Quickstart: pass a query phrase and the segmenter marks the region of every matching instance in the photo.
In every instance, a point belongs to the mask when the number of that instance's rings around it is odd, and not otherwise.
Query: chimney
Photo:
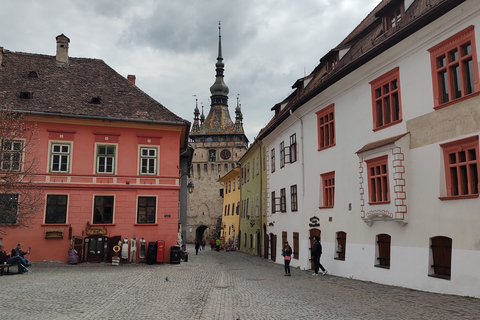
[[[128,75],[127,77],[128,81],[130,81],[134,86],[135,84],[136,76],[134,75]]]
[[[67,66],[68,64],[68,51],[70,39],[63,34],[62,34],[56,37],[57,44],[56,55],[56,62],[58,66]]]

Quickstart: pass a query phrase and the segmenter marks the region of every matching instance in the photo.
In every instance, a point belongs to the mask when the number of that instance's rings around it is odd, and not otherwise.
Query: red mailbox
[[[165,241],[161,240],[158,240],[157,243],[157,251],[156,262],[159,263],[164,263],[165,245]]]

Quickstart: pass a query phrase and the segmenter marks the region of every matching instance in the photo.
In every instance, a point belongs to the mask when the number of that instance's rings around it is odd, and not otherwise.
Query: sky
[[[320,59],[343,40],[376,6],[381,0],[144,0],[2,0],[0,15],[0,46],[9,51],[56,55],[56,36],[63,34],[70,38],[69,57],[101,59],[125,78],[130,74],[136,75],[136,85],[142,90],[180,117],[193,123],[196,98],[200,110],[203,105],[205,117],[210,109],[210,87],[215,81],[215,65],[218,52],[218,25],[221,20],[223,61],[225,65],[224,80],[229,89],[229,112],[234,122],[237,98],[242,108],[244,131],[251,143],[273,115],[272,107],[289,95],[296,80],[310,73],[318,64]]]

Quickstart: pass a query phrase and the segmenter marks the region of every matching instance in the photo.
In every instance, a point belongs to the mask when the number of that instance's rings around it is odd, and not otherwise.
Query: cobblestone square
[[[284,277],[283,266],[261,258],[237,252],[216,252],[209,249],[198,254],[189,246],[189,261],[174,265],[170,264],[148,265],[139,263],[119,265],[85,263],[78,265],[69,265],[57,262],[34,263],[30,272],[23,275],[7,275],[0,277],[1,319],[233,319],[463,319],[480,319],[480,300],[470,298],[430,293],[382,285],[328,275],[313,277],[311,271],[304,271],[293,268],[291,277]]]

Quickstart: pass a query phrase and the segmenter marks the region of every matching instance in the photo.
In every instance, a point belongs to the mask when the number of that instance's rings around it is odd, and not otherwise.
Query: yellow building
[[[218,180],[223,186],[223,208],[221,228],[221,237],[226,249],[237,249],[238,245],[239,214],[240,198],[240,167],[238,167],[233,169],[221,178]]]

